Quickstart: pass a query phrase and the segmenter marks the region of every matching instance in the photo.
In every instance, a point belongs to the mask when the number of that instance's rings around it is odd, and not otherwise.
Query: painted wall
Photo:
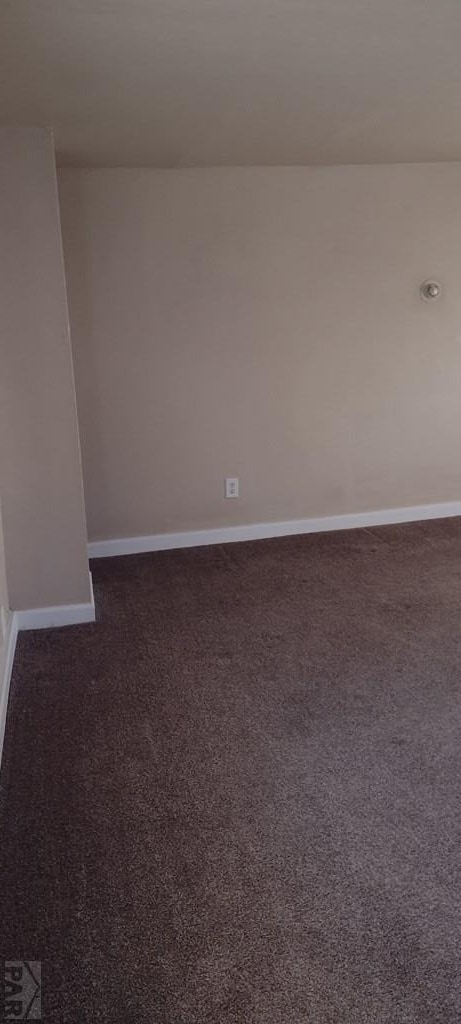
[[[363,167],[181,170],[63,170],[60,174],[60,193],[90,538],[95,539],[332,514],[461,499],[461,164]],[[419,284],[432,275],[443,283],[444,297],[432,306],[419,300]],[[241,499],[224,501],[223,477],[240,476]]]
[[[0,133],[0,474],[7,578],[11,608],[22,609],[88,601],[90,596],[86,547],[86,530],[73,376],[52,135],[47,129],[1,128]]]
[[[2,658],[5,647],[6,634],[9,617],[9,604],[5,562],[4,543],[2,512],[0,503],[0,667],[2,664]],[[1,693],[1,670],[0,672],[0,695]],[[0,704],[1,702],[1,694],[0,696]]]

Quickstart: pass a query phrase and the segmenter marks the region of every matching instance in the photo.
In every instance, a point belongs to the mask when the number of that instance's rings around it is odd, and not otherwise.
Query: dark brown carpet
[[[92,564],[99,624],[20,636],[11,694],[1,786],[1,945],[6,958],[42,960],[44,1020],[64,1024],[456,1024],[461,1021],[461,521],[448,521],[99,561]]]

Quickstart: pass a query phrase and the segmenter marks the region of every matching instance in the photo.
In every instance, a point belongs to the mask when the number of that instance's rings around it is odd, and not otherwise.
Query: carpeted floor
[[[446,521],[157,554],[93,562],[98,624],[20,636],[12,685],[1,783],[0,856],[1,947],[6,958],[42,961],[44,1021],[63,1024],[457,1024],[461,1021],[461,521]]]

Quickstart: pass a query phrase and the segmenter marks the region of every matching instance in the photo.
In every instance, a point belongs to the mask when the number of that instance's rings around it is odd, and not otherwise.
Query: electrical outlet
[[[225,478],[225,498],[239,498],[239,478]]]

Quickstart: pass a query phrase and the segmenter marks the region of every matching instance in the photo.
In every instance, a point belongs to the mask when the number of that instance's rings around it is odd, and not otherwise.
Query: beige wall
[[[60,194],[82,439],[89,534],[92,539],[320,515],[461,499],[461,164],[294,169],[150,170],[63,170],[60,175]],[[419,284],[432,275],[443,283],[444,297],[432,306],[419,300]],[[224,501],[223,477],[240,476],[241,499]]]
[[[0,505],[0,665],[1,667],[7,623],[9,616],[9,604],[6,574],[4,545],[3,526],[1,504]],[[0,674],[0,693],[1,691],[1,672]]]
[[[89,601],[86,533],[73,377],[52,138],[49,130],[1,128],[0,135],[0,490],[2,499],[7,577],[11,608],[20,609]]]

